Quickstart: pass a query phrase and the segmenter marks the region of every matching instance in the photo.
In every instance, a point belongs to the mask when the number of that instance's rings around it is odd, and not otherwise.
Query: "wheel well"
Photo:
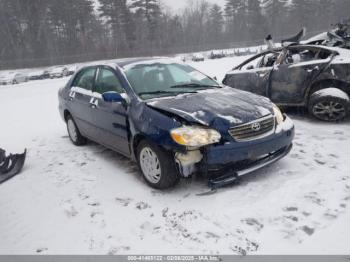
[[[64,118],[66,122],[68,117],[70,115],[71,115],[69,111],[67,110],[65,110],[64,113]]]
[[[313,84],[309,90],[308,94],[307,95],[307,100],[308,102],[312,94],[320,90],[331,87],[337,88],[343,91],[349,95],[350,97],[350,85],[344,82],[339,80],[330,79],[328,80],[322,80]]]
[[[139,134],[134,137],[132,147],[133,155],[135,158],[136,160],[137,156],[137,148],[141,141],[147,138],[144,137],[146,136],[144,136],[140,134]]]

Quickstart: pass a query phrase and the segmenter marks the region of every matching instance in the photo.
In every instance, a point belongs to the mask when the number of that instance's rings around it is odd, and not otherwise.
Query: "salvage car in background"
[[[27,82],[28,81],[28,77],[24,74],[16,72],[8,72],[0,75],[0,85],[18,84],[23,82]]]
[[[75,73],[78,69],[78,65],[70,65],[68,66],[67,67],[67,76],[74,75]]]
[[[55,67],[51,69],[50,73],[50,77],[51,79],[56,78],[60,78],[68,76],[68,71],[67,67],[63,66],[57,66],[59,67]]]
[[[223,83],[232,87],[251,92],[268,97],[275,103],[282,106],[302,106],[309,108],[309,113],[318,119],[325,121],[341,121],[349,114],[350,102],[350,50],[339,48],[333,48],[320,46],[304,45],[292,45],[288,47],[273,49],[252,57],[227,73]]]
[[[220,59],[226,57],[226,56],[224,52],[225,51],[220,50],[222,51],[216,50],[212,50],[214,51],[211,51],[209,58],[212,59]]]
[[[152,187],[162,189],[174,186],[182,176],[186,178],[196,173],[209,177],[209,185],[214,188],[231,183],[238,178],[279,160],[290,152],[294,135],[294,123],[276,107],[269,99],[246,92],[221,86],[213,79],[185,64],[169,59],[146,60],[148,59],[125,59],[109,64],[85,67],[78,72],[59,93],[59,107],[61,115],[66,123],[70,139],[76,146],[84,145],[88,138],[137,161],[146,182]]]
[[[46,70],[36,70],[38,71],[30,72],[28,75],[28,79],[31,80],[41,80],[50,78],[50,73]]]
[[[205,58],[203,54],[199,53],[195,54],[193,54],[192,59],[192,61],[196,62],[200,62],[205,61]]]

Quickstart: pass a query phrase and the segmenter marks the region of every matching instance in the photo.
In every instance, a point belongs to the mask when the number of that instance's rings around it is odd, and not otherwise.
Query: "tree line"
[[[178,12],[174,13],[159,0],[19,0],[0,0],[0,68],[37,66],[88,61],[91,60],[133,56],[166,55],[184,52],[193,52],[208,49],[230,48],[236,45],[262,44],[264,37],[268,34],[272,34],[278,37],[288,36],[295,33],[304,26],[311,32],[329,29],[330,25],[348,17],[350,8],[350,0],[226,0],[225,6],[220,6],[204,0],[193,0],[187,1],[187,6]]]

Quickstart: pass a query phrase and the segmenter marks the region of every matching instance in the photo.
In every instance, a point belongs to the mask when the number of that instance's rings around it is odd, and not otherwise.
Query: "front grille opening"
[[[252,122],[235,127],[229,130],[230,135],[236,140],[236,141],[241,142],[249,141],[259,139],[267,136],[273,133],[275,129],[275,117],[271,115],[268,116]]]

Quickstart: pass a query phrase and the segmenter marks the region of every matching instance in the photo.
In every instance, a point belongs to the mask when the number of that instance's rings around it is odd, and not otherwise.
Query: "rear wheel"
[[[147,184],[153,188],[162,190],[173,187],[178,183],[180,178],[176,168],[172,154],[144,140],[138,145],[137,150],[137,161],[143,176]]]
[[[76,124],[71,115],[69,115],[68,114],[66,124],[67,122],[67,129],[70,139],[74,145],[79,146],[85,145],[87,143],[87,139],[81,135],[81,134]]]
[[[349,113],[349,109],[350,101],[349,97],[346,93],[339,89],[335,88],[330,88],[326,89],[323,89],[314,93],[311,97],[309,103],[309,112],[316,118],[323,121],[334,122],[341,121],[345,119]]]

